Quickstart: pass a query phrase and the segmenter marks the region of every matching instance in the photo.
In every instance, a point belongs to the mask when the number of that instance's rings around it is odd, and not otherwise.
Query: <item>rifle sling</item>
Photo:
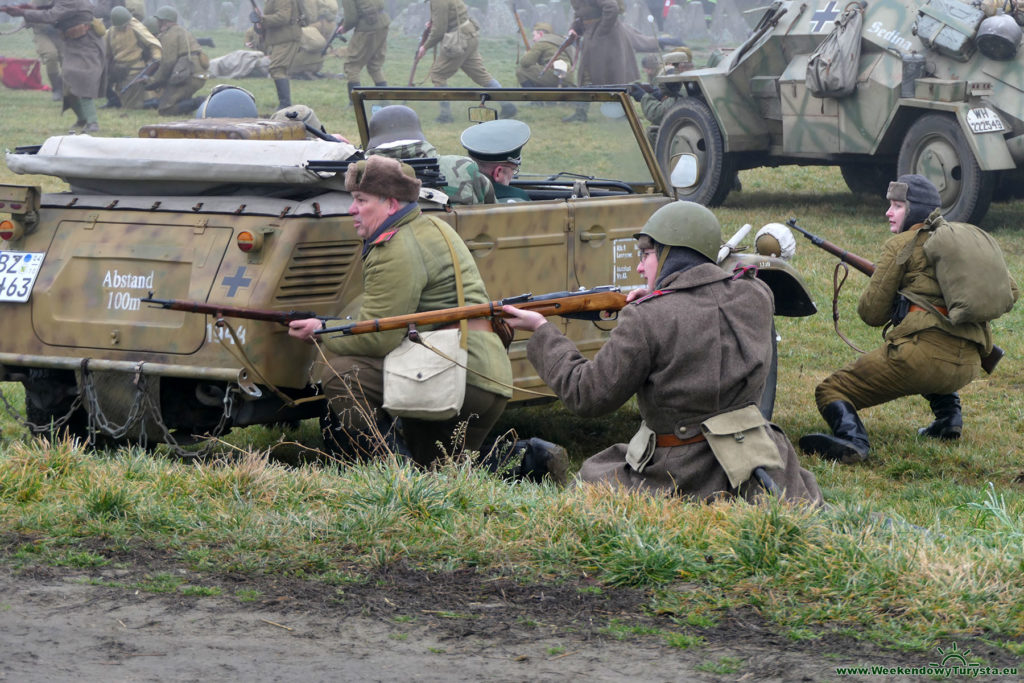
[[[858,347],[848,338],[841,331],[839,325],[840,316],[838,307],[839,295],[842,287],[847,279],[849,272],[849,268],[844,261],[839,261],[835,267],[833,275],[833,296],[832,305],[834,328],[838,336],[851,348],[859,353],[864,354],[866,352]],[[841,280],[839,276],[840,267],[843,271]]]

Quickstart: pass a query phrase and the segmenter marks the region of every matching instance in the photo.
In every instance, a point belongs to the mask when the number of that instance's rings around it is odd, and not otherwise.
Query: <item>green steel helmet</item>
[[[685,247],[695,250],[715,262],[722,243],[721,227],[718,220],[710,210],[697,203],[685,201],[675,201],[658,209],[648,220],[641,231],[635,234],[634,239],[645,235],[661,245]]]
[[[124,7],[120,6],[116,6],[111,9],[110,18],[111,24],[116,27],[121,27],[128,24],[132,17],[130,11]]]
[[[156,11],[155,15],[159,20],[177,23],[178,19],[178,15],[177,10],[173,7],[166,5],[161,7]]]
[[[155,36],[159,33],[159,20],[154,16],[148,16],[143,20],[143,24],[150,33]]]
[[[373,114],[368,124],[369,139],[367,143],[367,150],[375,149],[383,144],[406,140],[425,141],[418,116],[415,111],[405,105],[390,105],[382,108]]]

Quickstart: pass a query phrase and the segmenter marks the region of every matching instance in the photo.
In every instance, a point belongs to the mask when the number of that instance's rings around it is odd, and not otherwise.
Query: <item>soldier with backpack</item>
[[[909,173],[890,183],[887,195],[891,205],[886,214],[893,237],[886,242],[868,286],[859,299],[858,312],[863,321],[872,326],[891,325],[884,336],[885,344],[861,357],[826,378],[815,389],[816,404],[833,434],[807,434],[799,440],[800,449],[847,465],[865,460],[869,454],[869,438],[857,411],[905,396],[920,394],[928,401],[936,420],[917,431],[920,435],[949,440],[959,439],[962,429],[961,403],[957,391],[977,377],[983,356],[992,350],[993,342],[989,321],[1011,309],[1019,294],[997,244],[989,235],[973,225],[947,222],[939,210],[942,200],[936,187],[924,176]]]

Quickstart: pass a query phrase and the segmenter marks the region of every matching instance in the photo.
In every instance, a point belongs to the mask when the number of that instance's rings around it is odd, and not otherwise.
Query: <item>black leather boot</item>
[[[279,100],[278,109],[282,109],[291,106],[290,81],[286,78],[281,79],[276,79],[274,81],[277,94]]]
[[[852,404],[845,401],[833,401],[820,410],[823,417],[834,434],[812,433],[799,438],[799,446],[804,452],[817,454],[824,459],[840,462],[844,464],[852,464],[866,460],[869,454],[869,442],[865,428]]]
[[[587,104],[581,103],[576,106],[574,113],[568,116],[562,118],[562,122],[585,122],[588,120],[587,109]]]
[[[932,412],[936,419],[929,425],[918,430],[918,435],[948,440],[955,440],[960,439],[963,425],[960,399],[958,393],[954,392],[950,394],[927,394],[922,396],[929,401]]]
[[[562,446],[534,437],[511,442],[507,438],[499,439],[491,448],[480,450],[488,454],[478,461],[480,466],[507,480],[528,480],[540,484],[546,475],[557,485],[566,485],[569,464],[567,452]]]

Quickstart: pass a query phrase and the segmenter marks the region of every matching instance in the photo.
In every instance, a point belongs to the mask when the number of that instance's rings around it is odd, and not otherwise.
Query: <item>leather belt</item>
[[[925,308],[915,304],[910,304],[907,312],[931,312]],[[938,306],[933,307],[942,314],[948,316],[948,309],[944,307]]]
[[[686,439],[682,439],[672,433],[667,434],[660,434],[656,435],[656,446],[661,447],[672,447],[693,444],[705,440],[705,435],[700,433],[693,437]]]

